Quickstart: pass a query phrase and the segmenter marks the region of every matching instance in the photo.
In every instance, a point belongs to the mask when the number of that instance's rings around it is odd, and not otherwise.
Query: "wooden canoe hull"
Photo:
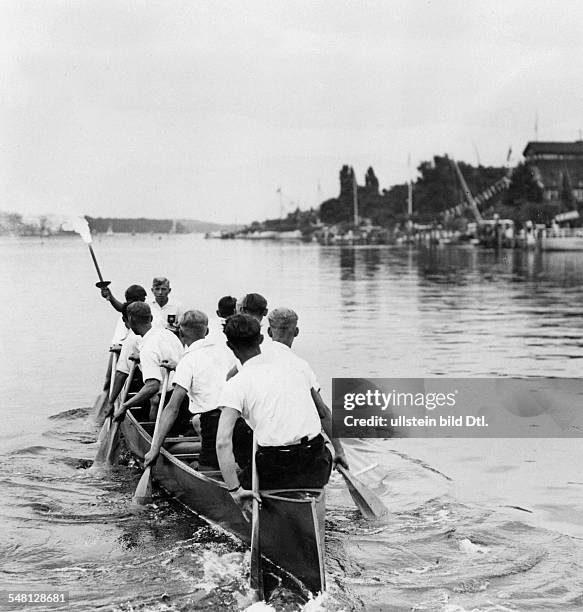
[[[325,589],[324,559],[324,537],[325,497],[323,489],[262,491],[260,543],[262,554],[274,564],[299,581],[311,592],[315,594]],[[218,525],[247,543],[251,541],[251,524],[246,521],[223,483],[195,470],[163,448],[152,471],[152,478],[184,505],[206,519]],[[129,450],[141,460],[151,446],[151,438],[129,410],[121,425],[121,430]]]

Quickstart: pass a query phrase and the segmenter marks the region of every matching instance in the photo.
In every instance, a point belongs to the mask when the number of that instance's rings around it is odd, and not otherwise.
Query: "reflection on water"
[[[221,539],[163,497],[140,518],[128,512],[128,502],[140,472],[125,464],[111,479],[95,480],[80,477],[94,454],[95,431],[82,407],[90,405],[103,381],[106,349],[117,317],[94,288],[95,273],[81,240],[0,240],[0,281],[13,295],[0,303],[0,318],[3,322],[0,451],[0,552],[11,561],[0,569],[0,589],[10,584],[63,585],[74,595],[74,609],[94,609],[113,600],[122,609],[237,608],[246,578],[241,548]],[[499,253],[467,247],[424,249],[380,247],[339,247],[204,240],[193,236],[98,237],[94,248],[118,298],[128,284],[139,283],[149,289],[153,275],[170,277],[174,296],[187,306],[213,313],[219,296],[261,292],[272,306],[288,305],[300,314],[300,334],[293,347],[312,364],[329,399],[331,377],[528,376],[579,377],[583,327],[580,315],[583,281],[583,254],[504,251]],[[328,492],[327,550],[331,597],[326,607],[436,610],[581,609],[583,515],[581,467],[583,455],[577,440],[407,440],[347,441],[352,469],[378,464],[364,475],[386,502],[391,514],[379,525],[359,520],[340,478],[335,474]]]

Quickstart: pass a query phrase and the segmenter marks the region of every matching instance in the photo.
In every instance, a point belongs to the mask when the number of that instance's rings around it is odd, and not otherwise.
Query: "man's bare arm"
[[[155,437],[152,441],[150,451],[145,455],[144,464],[144,468],[154,463],[160,451],[162,445],[170,430],[174,424],[179,413],[180,405],[186,396],[187,392],[182,386],[175,385],[170,401],[161,414],[157,432]]]
[[[261,501],[259,496],[248,490],[242,488],[239,482],[236,469],[237,468],[233,451],[233,434],[235,424],[240,415],[235,409],[227,407],[221,407],[221,414],[217,434],[217,440],[216,447],[218,460],[225,483],[234,500],[241,509],[245,519],[249,522],[251,514],[249,505],[249,501],[254,497],[259,501]]]
[[[331,442],[335,451],[335,455],[334,462],[339,464],[348,469],[348,465],[343,447],[339,439],[332,436],[332,416],[329,409],[321,397],[320,393],[313,388],[311,390],[311,395],[321,420],[324,432]]]
[[[116,409],[115,418],[121,418],[127,409],[142,405],[144,404],[160,390],[160,382],[156,379],[148,379],[140,391],[132,398]]]
[[[123,303],[116,299],[113,295],[109,287],[105,287],[101,289],[101,295],[108,301],[109,301],[113,308],[118,312],[122,312]]]

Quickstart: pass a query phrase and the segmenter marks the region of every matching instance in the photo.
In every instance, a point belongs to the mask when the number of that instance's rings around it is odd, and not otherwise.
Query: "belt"
[[[288,445],[274,446],[264,446],[258,445],[258,449],[265,450],[270,449],[283,450],[281,451],[290,450],[301,446],[305,446],[313,442],[318,441],[318,438],[322,438],[321,434],[317,434],[311,437],[305,436],[298,441]]]

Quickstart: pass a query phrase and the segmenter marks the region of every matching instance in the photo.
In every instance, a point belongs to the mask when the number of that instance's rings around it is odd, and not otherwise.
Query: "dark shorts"
[[[201,434],[201,450],[199,460],[199,464],[206,467],[211,467],[215,469],[219,469],[219,465],[216,450],[216,440],[218,427],[221,411],[217,409],[206,413],[202,413],[200,418]],[[250,464],[251,459],[253,433],[242,418],[239,418],[235,424],[233,435],[233,450],[236,461],[240,468]]]
[[[256,460],[260,489],[271,489],[318,488],[322,487],[328,482],[332,468],[332,457],[321,434],[313,439],[307,442],[295,445],[282,447],[258,447]],[[251,489],[251,466],[247,465],[238,476],[242,486],[247,489]]]
[[[177,417],[173,425],[168,434],[168,437],[177,437],[181,435],[189,435],[194,434],[191,423],[192,415],[189,409],[189,401],[188,397],[185,397],[180,406]],[[167,405],[170,400],[172,393],[166,396],[168,397],[164,404]]]
[[[201,449],[199,459],[199,465],[203,465],[215,469],[219,469],[218,459],[216,452],[216,438],[221,410],[216,409],[200,415],[201,441]]]

